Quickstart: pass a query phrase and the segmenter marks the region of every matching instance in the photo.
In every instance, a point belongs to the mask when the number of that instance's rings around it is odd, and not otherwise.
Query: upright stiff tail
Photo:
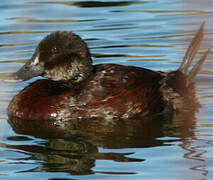
[[[202,23],[201,27],[200,25],[200,28],[191,42],[188,48],[181,64],[179,68],[180,71],[186,75],[187,75],[187,83],[188,85],[191,84],[196,75],[199,71],[201,69],[202,65],[205,60],[211,49],[211,48],[208,49],[197,63],[193,66],[191,70],[190,71],[190,67],[195,56],[198,51],[199,48],[204,35],[203,30],[204,32],[204,27],[205,23]]]

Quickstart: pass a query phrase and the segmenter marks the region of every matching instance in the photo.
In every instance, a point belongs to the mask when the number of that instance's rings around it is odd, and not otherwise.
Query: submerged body
[[[12,75],[8,80],[25,80],[38,75],[42,75],[49,78],[37,81],[28,86],[12,99],[8,107],[8,116],[29,120],[54,120],[91,119],[103,119],[107,121],[115,119],[126,119],[142,117],[148,115],[165,113],[167,110],[174,111],[178,111],[186,109],[185,105],[193,106],[195,102],[194,97],[193,79],[199,70],[209,51],[207,51],[198,63],[188,72],[189,67],[199,46],[203,36],[203,24],[191,44],[183,61],[178,70],[170,72],[159,72],[137,67],[112,64],[102,64],[93,66],[89,51],[85,43],[76,35],[65,32],[57,32],[45,38],[38,46],[32,60],[17,72]],[[70,36],[71,44],[69,41],[61,44],[61,40],[70,39],[65,37]],[[56,51],[53,55],[49,52]],[[29,71],[29,68],[31,73],[24,73]],[[76,42],[80,40],[80,43]],[[188,107],[189,109],[194,107]]]

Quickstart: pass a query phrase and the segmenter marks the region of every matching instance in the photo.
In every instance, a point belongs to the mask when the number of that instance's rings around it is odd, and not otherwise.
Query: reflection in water
[[[199,149],[209,143],[204,142],[203,145],[194,145],[195,142],[199,140],[200,142],[204,141],[204,140],[193,137],[188,139],[187,138],[183,140],[183,142],[180,146],[185,150],[188,152],[183,156],[187,159],[192,160],[203,162],[204,162],[203,155],[207,152]],[[192,168],[191,169],[202,173],[205,176],[209,175],[208,174],[208,170],[206,170],[207,164],[201,164],[203,165],[198,165],[192,166]]]
[[[108,7],[113,6],[111,7],[120,6],[127,6],[133,4],[137,4],[148,3],[145,1],[80,1],[82,2],[74,1],[43,1],[37,2],[35,1],[33,2],[33,1],[29,3],[31,4],[60,4],[73,6],[77,6],[82,8],[86,8],[91,7],[89,8],[102,7]]]
[[[4,147],[10,149],[24,150],[30,157],[19,159],[16,160],[21,164],[23,161],[36,160],[40,162],[39,166],[35,168],[26,170],[21,172],[40,172],[44,171],[51,172],[67,172],[74,175],[79,174],[93,174],[92,168],[95,166],[95,160],[99,159],[107,160],[111,160],[119,162],[140,162],[144,159],[139,159],[129,158],[125,156],[133,154],[131,153],[98,153],[97,147],[92,142],[87,139],[75,138],[71,138],[67,139],[49,139],[46,143],[42,143],[40,146],[36,145],[12,145],[0,144],[0,147]]]
[[[79,126],[75,126],[67,124],[56,128],[51,123],[47,124],[43,123],[38,130],[37,124],[32,121],[28,123],[24,122],[20,119],[14,119],[10,118],[9,121],[15,132],[21,134],[29,134],[37,137],[46,138],[48,141],[39,145],[4,145],[8,148],[23,150],[31,156],[29,159],[31,160],[35,159],[40,161],[40,165],[35,168],[26,170],[26,172],[35,172],[39,171],[56,172],[68,172],[71,174],[89,174],[96,173],[92,169],[95,165],[95,160],[111,160],[121,162],[140,162],[144,161],[143,156],[139,159],[131,158],[127,158],[131,153],[98,153],[98,147],[109,149],[132,148],[140,148],[160,146],[164,146],[172,142],[179,141],[179,139],[173,140],[157,140],[161,137],[178,137],[181,139],[186,139],[194,136],[193,131],[195,121],[194,112],[182,113],[166,116],[156,116],[128,121],[120,121],[114,124],[102,124],[91,122],[84,123]],[[110,174],[116,173],[121,174],[130,174],[135,172],[108,172]],[[98,172],[101,173],[107,173],[105,172]]]

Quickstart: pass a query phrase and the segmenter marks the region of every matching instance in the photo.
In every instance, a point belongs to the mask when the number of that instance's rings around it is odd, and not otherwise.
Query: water
[[[84,137],[80,136],[69,138],[59,133],[58,138],[44,138],[16,133],[7,122],[6,108],[12,97],[34,80],[13,84],[0,82],[0,179],[114,179],[213,179],[213,125],[212,121],[213,105],[213,58],[211,53],[196,80],[197,97],[202,105],[197,113],[181,114],[174,117],[172,122],[158,123],[152,123],[145,126],[138,124],[130,124],[126,127],[113,128],[111,133]],[[21,0],[17,1],[9,0],[1,0],[0,11],[0,78],[10,72],[14,72],[30,58],[37,44],[45,35],[56,30],[72,30],[81,36],[88,44],[92,53],[94,63],[116,63],[136,66],[165,71],[177,68],[182,59],[187,46],[201,23],[206,20],[205,35],[205,40],[199,52],[198,58],[206,48],[213,44],[213,25],[212,21],[213,15],[213,1],[183,0],[129,1],[66,1]],[[109,126],[105,130],[111,130]]]

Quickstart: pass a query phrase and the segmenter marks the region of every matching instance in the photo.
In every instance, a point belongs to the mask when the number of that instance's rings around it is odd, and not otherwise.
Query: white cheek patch
[[[32,65],[37,65],[39,62],[39,53],[31,64]]]

